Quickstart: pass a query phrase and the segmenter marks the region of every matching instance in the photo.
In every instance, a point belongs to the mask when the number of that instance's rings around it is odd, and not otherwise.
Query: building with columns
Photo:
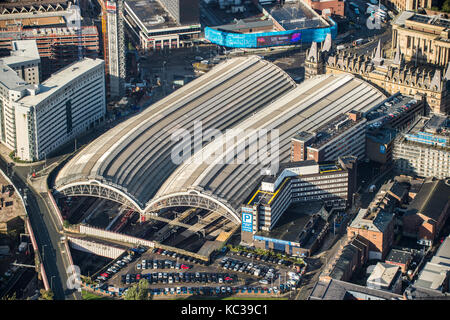
[[[388,0],[389,3],[399,12],[406,10],[418,10],[419,8],[423,8],[430,9],[432,6],[432,0]]]
[[[444,68],[450,60],[450,20],[441,18],[436,16],[429,16],[409,11],[404,11],[392,22],[392,47],[395,51],[399,46],[406,62],[423,63],[436,65]]]
[[[191,1],[187,4],[192,3],[193,8],[186,9],[186,4],[181,4],[177,1],[166,1],[162,2],[146,0],[124,0],[124,17],[125,24],[134,42],[139,43],[142,50],[158,50],[166,48],[178,48],[186,46],[194,39],[199,38],[201,31],[201,25],[195,17],[196,15],[186,17],[181,11],[198,10],[198,2],[195,7],[195,1]],[[174,6],[174,3],[178,3],[178,6]]]

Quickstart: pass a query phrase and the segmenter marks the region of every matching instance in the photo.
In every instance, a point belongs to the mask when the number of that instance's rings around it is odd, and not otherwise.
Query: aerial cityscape
[[[190,302],[199,300],[262,301],[245,314],[267,314],[265,300],[402,300],[450,300],[450,0],[0,0],[0,300],[173,300]],[[176,312],[180,315],[218,315],[236,309],[216,310],[191,305]]]

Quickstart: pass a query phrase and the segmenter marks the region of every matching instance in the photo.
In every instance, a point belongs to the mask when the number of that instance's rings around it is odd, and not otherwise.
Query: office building
[[[329,215],[324,206],[344,209],[350,203],[356,175],[356,159],[352,157],[343,158],[335,162],[320,163],[310,160],[283,164],[276,176],[264,176],[260,186],[247,203],[241,207],[242,213],[242,228],[241,237],[243,242],[258,247],[282,250],[295,255],[309,255],[324,236],[328,226],[326,221]],[[288,209],[291,204],[304,203],[301,210]]]
[[[0,60],[0,66],[1,70],[0,75],[0,141],[12,150],[16,150],[16,138],[15,115],[15,111],[14,102],[31,93],[32,94],[37,89],[37,85],[29,84],[16,74],[18,73]]]
[[[307,132],[303,131],[295,135],[291,141],[291,161],[296,161],[313,160],[317,162],[328,161],[333,161],[344,155],[351,155],[361,159],[365,158],[366,140],[365,135],[366,119],[362,117],[360,112],[351,111],[347,114],[339,114],[329,120],[314,131]]]
[[[160,0],[160,2],[166,10],[178,23],[183,24],[199,24],[199,11],[200,9],[199,0]]]
[[[20,79],[12,69],[7,70],[2,73],[2,83],[10,86],[9,92],[10,102],[2,108],[2,142],[11,149],[15,151],[16,156],[22,160],[31,161],[43,159],[60,146],[99,123],[106,113],[105,98],[104,69],[104,60],[86,58],[61,70],[50,78],[39,85],[31,85]],[[15,74],[8,77],[11,72]]]
[[[192,41],[200,37],[201,30],[201,26],[198,20],[198,10],[199,5],[198,0],[165,0],[160,2],[147,0],[124,0],[124,19],[132,40],[137,43],[142,50],[158,50],[166,48],[178,48],[192,45]]]
[[[399,135],[394,142],[393,154],[393,158],[396,170],[400,173],[411,175],[416,175],[422,177],[434,177],[440,179],[444,179],[450,177],[450,122],[448,117],[432,114],[433,115],[420,117],[411,127],[408,131]]]
[[[36,41],[32,40],[23,40],[19,41],[12,41],[12,49],[10,53],[10,56],[2,58],[3,63],[7,65],[15,71],[16,71],[17,75],[28,83],[33,84],[39,84],[41,80],[41,62],[39,53],[37,48]]]

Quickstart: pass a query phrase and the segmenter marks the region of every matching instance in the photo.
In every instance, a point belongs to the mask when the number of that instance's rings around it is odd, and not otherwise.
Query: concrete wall
[[[108,245],[90,241],[85,240],[77,238],[69,237],[70,247],[77,250],[113,259],[117,258],[126,251],[126,249],[115,247]]]

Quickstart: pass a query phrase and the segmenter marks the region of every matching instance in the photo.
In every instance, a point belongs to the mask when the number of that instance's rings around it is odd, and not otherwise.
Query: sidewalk
[[[43,160],[35,162],[25,163],[19,163],[12,160],[10,156],[11,150],[4,145],[0,143],[0,154],[7,163],[12,163],[16,166],[20,166],[25,167],[37,165],[42,164],[46,161]]]

